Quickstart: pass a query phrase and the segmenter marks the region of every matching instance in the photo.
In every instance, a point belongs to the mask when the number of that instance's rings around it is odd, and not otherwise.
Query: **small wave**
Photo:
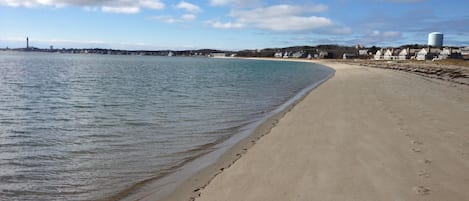
[[[92,109],[97,107],[93,105],[74,105],[71,107],[75,108],[84,109]]]
[[[27,107],[14,107],[11,109],[15,110],[24,111],[31,111],[35,108]]]

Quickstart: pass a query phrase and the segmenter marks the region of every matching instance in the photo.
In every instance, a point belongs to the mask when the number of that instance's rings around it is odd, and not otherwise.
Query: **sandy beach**
[[[314,90],[280,119],[268,134],[257,140],[253,146],[239,153],[233,151],[227,154],[241,156],[232,164],[225,159],[224,165],[229,164],[227,168],[222,168],[207,186],[191,190],[197,201],[302,200],[437,200],[469,200],[469,100],[469,90],[467,86],[419,76],[403,72],[335,63],[322,63],[335,69],[335,76]],[[170,200],[181,200],[184,191],[180,191],[179,196],[173,195]]]

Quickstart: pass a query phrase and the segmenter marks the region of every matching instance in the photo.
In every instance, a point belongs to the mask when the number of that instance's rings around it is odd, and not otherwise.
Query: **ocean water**
[[[215,145],[245,129],[263,118],[306,88],[331,75],[331,69],[308,63],[227,59],[127,56],[0,52],[0,200],[95,200],[113,196],[149,178],[157,178],[175,172],[188,161],[212,151]]]

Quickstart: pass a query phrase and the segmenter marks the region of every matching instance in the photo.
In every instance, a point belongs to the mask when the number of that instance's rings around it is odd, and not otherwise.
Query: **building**
[[[358,55],[361,56],[368,56],[368,51],[370,50],[366,49],[362,49],[358,50]]]
[[[469,60],[469,46],[467,47],[461,48],[461,52],[460,53],[463,59],[465,60]]]
[[[326,51],[320,51],[318,56],[320,60],[321,59],[325,59],[332,58],[332,53],[330,53]]]
[[[293,58],[306,58],[307,56],[307,54],[306,53],[302,51],[299,51],[294,53],[290,56]]]
[[[274,55],[274,57],[278,58],[282,58],[283,57],[283,53],[281,52],[276,52]]]
[[[431,32],[433,33],[429,33],[428,38],[428,46],[435,47],[442,47],[443,45],[443,33],[439,32]]]
[[[397,57],[398,60],[402,60],[415,59],[416,53],[417,53],[421,50],[419,49],[415,49],[405,48],[407,49],[402,49],[399,53]]]
[[[449,48],[443,48],[443,50],[439,53],[438,58],[439,59],[446,59],[450,58],[452,54],[452,50]]]
[[[397,54],[395,54],[399,51],[397,50],[392,49],[388,49],[384,52],[383,57],[383,59],[386,60],[395,60],[397,58]]]
[[[377,52],[375,54],[374,59],[377,60],[382,60],[383,58],[383,50],[381,49],[382,50],[377,50]]]
[[[404,49],[399,52],[398,57],[397,59],[400,60],[405,60],[410,59],[410,49],[408,48],[406,49]]]
[[[226,55],[223,51],[223,53],[212,53],[208,56],[216,58],[221,58],[226,57]]]
[[[432,60],[438,58],[439,55],[441,51],[440,49],[433,49],[429,47],[427,48],[422,48],[416,55],[416,59],[419,60]]]
[[[344,53],[342,58],[345,60],[348,59],[353,59],[358,57],[354,54],[352,53],[351,53]]]

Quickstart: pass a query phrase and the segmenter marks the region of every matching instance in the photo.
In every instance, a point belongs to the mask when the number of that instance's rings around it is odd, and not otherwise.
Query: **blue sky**
[[[166,0],[0,0],[0,47],[24,47],[26,35],[30,38],[30,45],[46,49],[50,44],[57,48],[102,48],[125,49],[172,49],[176,50],[187,49],[213,48],[228,50],[255,49],[301,45],[314,45],[323,44],[396,46],[406,44],[425,44],[429,32],[437,31],[445,33],[445,45],[469,46],[469,2],[465,0],[444,1],[440,0],[305,0],[197,0],[172,1]]]

